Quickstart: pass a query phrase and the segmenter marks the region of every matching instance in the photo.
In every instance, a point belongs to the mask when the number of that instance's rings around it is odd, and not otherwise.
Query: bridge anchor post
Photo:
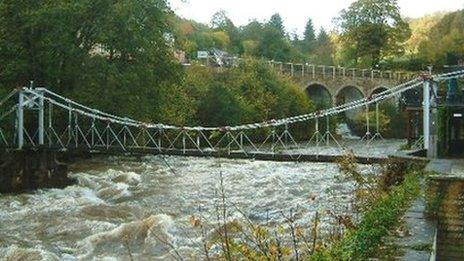
[[[435,99],[438,86],[437,82],[430,79],[424,80],[423,89],[423,127],[424,147],[427,151],[427,157],[432,158],[437,158],[437,135],[436,116],[437,112]],[[433,93],[433,97],[431,97],[431,93]]]

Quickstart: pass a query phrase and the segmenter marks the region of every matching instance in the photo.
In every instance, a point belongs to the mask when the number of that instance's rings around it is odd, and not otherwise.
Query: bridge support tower
[[[424,145],[424,149],[427,150],[427,157],[432,158],[436,158],[437,156],[437,104],[438,106],[436,98],[437,96],[438,83],[430,79],[425,79],[423,86],[423,127]]]
[[[18,95],[17,114],[16,130],[17,140],[17,149],[23,149],[24,145],[25,132],[24,119],[25,115],[24,114],[25,110],[37,111],[38,118],[37,119],[38,124],[37,135],[37,139],[38,145],[45,145],[45,136],[44,119],[45,115],[44,110],[44,99],[43,92],[36,88],[36,90],[40,95],[38,96],[27,94],[23,91],[19,91]]]

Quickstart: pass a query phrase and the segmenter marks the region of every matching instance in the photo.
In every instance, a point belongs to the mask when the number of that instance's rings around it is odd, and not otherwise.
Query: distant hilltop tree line
[[[284,61],[305,62],[351,66],[376,66],[402,68],[417,70],[430,63],[443,64],[461,60],[464,56],[463,11],[426,17],[410,21],[401,17],[395,0],[358,0],[336,18],[337,31],[314,30],[312,21],[308,20],[303,37],[290,34],[284,28],[282,19],[277,13],[265,22],[253,21],[243,27],[236,27],[223,11],[214,15],[210,26],[179,18],[174,14],[165,0],[140,0],[136,1],[86,0],[1,0],[0,5],[0,96],[19,86],[27,86],[32,79],[36,86],[45,86],[76,100],[102,110],[150,122],[162,122],[180,125],[228,125],[245,122],[262,121],[304,113],[315,109],[302,91],[291,80],[276,73],[256,60],[263,58]],[[195,67],[185,71],[173,55],[175,51],[182,50],[192,57],[200,50],[217,48],[249,59],[234,70],[222,72]]]
[[[189,58],[195,58],[197,50],[208,50],[212,48],[218,48],[242,56],[262,58],[279,61],[298,62],[307,62],[318,64],[349,66],[368,68],[381,67],[387,69],[421,70],[432,64],[440,66],[447,64],[455,64],[464,60],[463,46],[464,34],[464,19],[462,10],[450,13],[437,13],[416,19],[403,18],[396,0],[358,0],[342,11],[338,17],[334,18],[335,30],[328,32],[325,28],[315,29],[310,17],[307,22],[302,36],[287,31],[279,14],[272,15],[269,20],[262,22],[254,20],[246,25],[237,27],[227,15],[225,11],[219,11],[212,18],[210,25],[203,24],[190,20],[183,19],[175,15],[171,18],[175,37],[175,47],[186,52]]]

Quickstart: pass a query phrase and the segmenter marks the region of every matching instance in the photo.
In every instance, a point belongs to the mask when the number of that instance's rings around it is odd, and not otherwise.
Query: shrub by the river
[[[361,222],[357,225],[356,229],[350,230],[341,241],[335,243],[332,247],[317,253],[311,257],[311,260],[365,260],[376,256],[376,252],[382,243],[382,239],[386,236],[390,230],[399,224],[399,219],[413,200],[420,194],[420,180],[422,176],[421,172],[409,167],[398,171],[406,173],[404,180],[400,185],[395,182],[388,182],[392,185],[388,191],[379,193],[379,198],[372,203],[363,215]],[[387,167],[386,169],[392,170],[397,168],[398,164],[396,167]]]

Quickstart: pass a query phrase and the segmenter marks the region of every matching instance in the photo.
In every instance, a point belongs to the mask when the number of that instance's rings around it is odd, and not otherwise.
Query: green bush
[[[217,126],[236,125],[241,122],[242,115],[244,112],[243,106],[238,98],[226,87],[221,83],[214,83],[209,89],[205,96],[201,102],[199,109],[199,119],[200,123],[204,126]]]
[[[418,196],[420,192],[420,178],[421,176],[419,172],[412,172],[406,176],[404,182],[400,185],[392,189],[391,192],[385,195],[373,206],[371,210],[364,214],[362,221],[355,230],[350,231],[343,240],[335,244],[332,248],[318,253],[311,257],[311,260],[366,260],[375,256],[378,249],[382,243],[382,239],[388,234],[388,231],[398,224],[399,218],[410,204],[412,200]]]
[[[260,122],[308,113],[314,110],[308,97],[291,79],[275,72],[265,63],[258,60],[246,59],[235,67],[228,69],[209,68],[199,65],[193,65],[187,69],[183,86],[193,105],[194,117],[198,123],[207,126],[231,126],[237,124]],[[307,134],[308,124],[300,124],[293,132],[297,137]],[[266,135],[262,130],[258,136]]]

